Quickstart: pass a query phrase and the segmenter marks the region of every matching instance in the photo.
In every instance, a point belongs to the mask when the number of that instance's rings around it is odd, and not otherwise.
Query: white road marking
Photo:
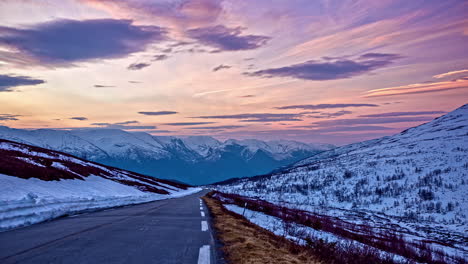
[[[205,214],[202,210],[201,215],[203,217],[205,217]]]
[[[202,221],[201,224],[201,231],[207,231],[208,230],[208,226],[207,221]]]
[[[199,251],[198,264],[210,264],[210,247],[209,245],[205,245],[201,247]]]
[[[200,210],[203,211],[203,207],[200,207]]]

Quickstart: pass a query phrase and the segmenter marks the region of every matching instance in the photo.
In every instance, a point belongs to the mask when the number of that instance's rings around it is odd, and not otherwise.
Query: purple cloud
[[[302,119],[294,117],[295,118],[287,117],[280,117],[276,118],[263,118],[251,119],[241,120],[238,122],[251,122],[249,123],[256,122],[265,122],[263,123],[272,122],[276,122],[293,121],[302,121]]]
[[[132,120],[134,121],[127,121],[115,123],[115,125],[123,125],[134,124],[141,123],[138,121]]]
[[[301,114],[284,114],[264,113],[249,113],[245,114],[225,115],[206,116],[202,116],[194,117],[192,118],[215,119],[235,119],[242,120],[239,122],[267,122],[290,121],[302,121],[298,118],[302,116]]]
[[[369,131],[373,131],[390,130],[394,130],[394,128],[392,128],[381,126],[371,126],[373,125],[365,126],[339,126],[323,128],[317,128],[315,126],[309,125],[311,126],[296,126],[293,128],[316,128],[309,131],[317,133],[327,133],[344,132],[348,132]]]
[[[232,67],[233,66],[225,65],[222,64],[218,66],[212,69],[214,70],[211,71],[216,72],[223,69],[228,69]]]
[[[200,43],[217,49],[220,51],[230,51],[247,50],[256,49],[266,44],[271,38],[266,36],[256,35],[242,35],[243,28],[239,27],[233,28],[228,28],[222,25],[216,25],[218,26],[191,29],[187,31],[187,35],[192,38],[196,40]]]
[[[0,92],[5,91],[12,91],[12,88],[19,86],[37,85],[45,83],[45,81],[44,80],[36,79],[30,78],[32,77],[22,76],[2,75],[0,73]]]
[[[245,126],[235,125],[226,125],[222,126],[213,126],[195,127],[191,127],[186,129],[199,130],[219,130],[230,129],[234,129],[243,127]]]
[[[70,117],[72,118],[68,118],[71,119],[80,121],[84,121],[89,119],[85,117]]]
[[[348,114],[350,114],[353,112],[349,111],[342,110],[337,112],[331,113],[326,113],[324,112],[317,115],[310,115],[307,117],[318,118],[334,118]]]
[[[390,64],[402,57],[396,54],[384,54],[374,53],[370,55],[367,53],[354,60],[348,59],[331,59],[319,61],[315,60],[306,61],[306,62],[283,67],[266,69],[248,73],[244,74],[250,76],[271,77],[287,77],[308,80],[315,80],[322,81],[349,78],[369,72],[389,65]]]
[[[134,64],[130,64],[127,68],[127,69],[132,70],[139,70],[147,67],[151,65],[152,64],[146,63],[132,63]]]
[[[152,61],[160,61],[165,60],[169,58],[170,57],[164,54],[160,54],[158,55],[154,55]]]
[[[94,87],[97,88],[111,88],[116,86],[110,85],[105,85],[95,84]]]
[[[412,122],[429,121],[433,119],[432,117],[422,116],[418,116],[414,117],[393,117],[371,118],[360,118],[348,119],[330,120],[320,121],[312,123],[318,126],[341,126],[369,124],[378,124],[393,123]]]
[[[311,104],[307,105],[293,105],[278,107],[273,108],[276,109],[303,109],[310,110],[327,109],[338,108],[359,107],[378,107],[378,105],[374,104],[320,104],[312,105],[314,104]]]
[[[217,122],[177,122],[173,123],[166,123],[162,125],[177,126],[191,126],[196,125],[213,124]]]
[[[171,111],[142,111],[137,113],[140,113],[138,114],[147,115],[156,116],[165,115],[169,115],[176,114],[179,112]]]
[[[16,121],[20,119],[16,118],[22,116],[20,115],[4,114],[3,114],[0,114],[0,120],[3,121]]]
[[[167,39],[166,30],[160,27],[154,26],[141,26],[133,25],[131,20],[100,19],[86,20],[74,20],[62,19],[38,24],[25,28],[0,27],[0,46],[5,46],[10,49],[17,50],[17,54],[11,52],[11,56],[24,61],[24,56],[32,58],[41,64],[58,66],[63,65],[69,65],[76,62],[100,59],[121,58],[133,53],[145,50],[149,44]]]
[[[441,111],[417,111],[415,112],[393,112],[376,114],[364,115],[358,116],[361,117],[369,117],[373,118],[376,117],[390,117],[407,116],[426,115],[443,114],[447,112]]]

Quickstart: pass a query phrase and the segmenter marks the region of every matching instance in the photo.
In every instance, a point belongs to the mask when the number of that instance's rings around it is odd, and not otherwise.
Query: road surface
[[[129,206],[67,217],[18,229],[0,233],[0,263],[32,263],[36,264],[45,263],[155,263],[160,264],[173,263],[194,264],[215,263],[214,243],[210,230],[207,209],[201,202],[199,198],[207,192],[203,191],[185,197]]]

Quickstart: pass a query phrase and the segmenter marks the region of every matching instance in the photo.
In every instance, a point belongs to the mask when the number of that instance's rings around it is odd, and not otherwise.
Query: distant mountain
[[[468,104],[457,109],[428,123],[404,131],[395,135],[336,148],[313,156],[298,162],[293,165],[268,175],[236,180],[217,187],[220,191],[259,198],[275,203],[329,215],[349,221],[362,223],[371,222],[384,228],[391,226],[400,228],[411,234],[424,234],[433,239],[441,239],[452,244],[468,249],[462,233],[467,231],[468,197]]]
[[[229,140],[221,142],[211,137],[203,136],[195,136],[182,138],[166,136],[154,136],[141,132],[130,132],[114,129],[87,129],[66,131],[46,129],[30,130],[16,129],[0,126],[0,138],[64,152],[88,160],[157,177],[176,180],[192,184],[205,184],[224,180],[235,177],[249,176],[267,173],[281,166],[287,165],[333,147],[329,145],[313,145],[292,141],[281,140],[277,141],[243,140]]]

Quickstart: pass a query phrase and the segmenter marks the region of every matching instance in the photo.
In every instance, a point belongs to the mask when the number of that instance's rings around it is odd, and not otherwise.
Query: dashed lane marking
[[[202,221],[201,224],[201,231],[207,231],[208,230],[208,226],[207,221]]]
[[[198,264],[210,264],[210,247],[209,245],[205,245],[201,247],[199,251]]]

